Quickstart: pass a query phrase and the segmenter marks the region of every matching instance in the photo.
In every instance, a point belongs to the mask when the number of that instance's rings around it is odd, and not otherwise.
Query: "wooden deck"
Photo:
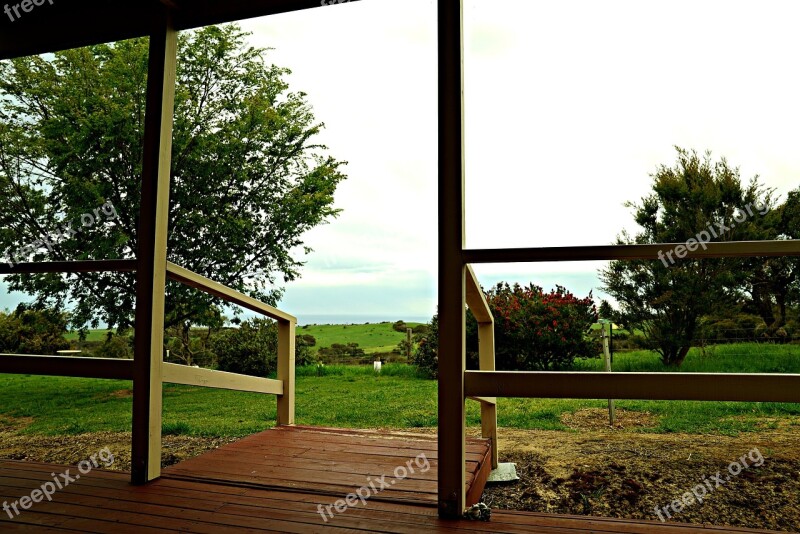
[[[436,505],[438,499],[436,476],[438,457],[436,437],[418,434],[292,426],[274,428],[162,470],[162,477],[181,480],[213,482],[250,487],[306,491],[340,497],[365,486],[369,487],[368,480],[377,482],[383,476],[388,485],[371,499]],[[479,501],[491,468],[490,444],[488,440],[469,438],[466,449],[466,484],[469,505]],[[395,476],[396,468],[401,476],[405,470],[410,472],[401,478]]]
[[[0,502],[15,503],[69,468],[75,480],[53,494],[51,503],[42,499],[17,515],[0,510],[0,532],[55,532],[138,533],[173,531],[199,533],[234,532],[380,532],[403,533],[434,532],[466,532],[579,534],[591,532],[687,534],[693,532],[757,532],[752,530],[677,524],[500,511],[494,511],[491,522],[439,520],[436,507],[436,440],[432,437],[388,433],[293,427],[269,430],[165,469],[162,478],[145,486],[131,486],[129,472],[95,470],[77,477],[77,467],[14,461],[0,461]],[[485,440],[469,440],[467,479],[469,488],[483,487],[482,472],[488,458],[489,446]],[[360,488],[381,488],[381,476],[385,489],[337,512],[335,504]],[[409,476],[395,477],[404,473],[398,467],[406,468]]]

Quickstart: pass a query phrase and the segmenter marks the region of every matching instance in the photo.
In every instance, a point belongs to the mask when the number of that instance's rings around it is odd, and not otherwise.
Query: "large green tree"
[[[303,92],[290,92],[285,78],[291,71],[268,64],[265,50],[246,46],[246,35],[235,24],[181,33],[179,45],[168,246],[169,260],[269,303],[277,303],[282,293],[282,284],[298,277],[303,255],[311,250],[303,246],[303,233],[338,214],[333,205],[334,192],[342,179],[341,162],[326,154],[327,148],[313,141],[323,126],[315,118]],[[0,63],[0,223],[0,253],[6,251],[9,262],[59,260],[132,258],[136,252],[148,53],[147,39],[137,39]],[[73,325],[106,323],[119,329],[131,326],[135,295],[132,274],[80,274],[76,275],[17,275],[9,278],[11,288],[35,295],[37,302],[51,306],[73,305]],[[171,283],[167,292],[166,326],[180,325],[188,335],[189,324],[212,324],[219,321],[217,299]]]
[[[697,333],[701,318],[717,309],[740,301],[742,289],[753,272],[742,268],[745,263],[738,259],[713,259],[693,260],[685,258],[685,250],[665,248],[660,260],[612,261],[600,274],[604,291],[615,298],[620,307],[618,320],[630,329],[641,329],[645,334],[647,347],[659,353],[665,365],[678,366],[683,362]],[[618,244],[688,243],[691,249],[702,248],[707,241],[732,241],[766,237],[764,231],[765,219],[774,203],[771,192],[760,185],[757,176],[743,185],[738,168],[730,166],[724,158],[714,161],[708,152],[703,157],[692,151],[677,148],[677,160],[673,166],[660,165],[652,176],[652,192],[638,203],[628,203],[641,230],[634,237],[625,232],[616,240]]]

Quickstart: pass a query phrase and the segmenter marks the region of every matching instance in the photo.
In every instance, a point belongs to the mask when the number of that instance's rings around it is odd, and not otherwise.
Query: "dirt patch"
[[[33,418],[29,417],[14,417],[6,415],[0,415],[0,432],[6,432],[23,429],[33,423]]]
[[[0,431],[0,458],[18,460],[74,465],[107,446],[114,456],[114,463],[107,469],[129,471],[131,464],[131,433],[103,432],[64,436],[40,436],[20,435],[15,432]],[[239,438],[226,438],[183,436],[163,435],[162,456],[162,468],[193,457],[237,440]]]
[[[631,430],[654,426],[657,420],[645,414],[622,414],[619,427],[609,428],[605,410],[586,410],[564,419],[565,424],[579,431],[551,431],[499,429],[500,461],[516,463],[521,480],[513,484],[487,488],[483,500],[493,508],[567,514],[640,519],[658,521],[655,508],[662,509],[696,486],[720,473],[723,479],[729,475],[728,466],[757,449],[763,459],[762,466],[752,465],[709,493],[700,504],[696,502],[667,520],[689,523],[800,531],[800,435],[797,417],[766,421],[771,429],[737,436],[641,433]],[[111,469],[130,470],[130,433],[98,433],[64,436],[23,436],[10,429],[30,424],[30,419],[0,419],[0,458],[46,462],[73,465],[107,446],[116,457]],[[233,438],[210,438],[168,435],[163,437],[162,466],[170,465],[237,440]],[[413,433],[436,434],[436,428],[413,429]],[[480,436],[480,428],[469,427],[467,435]]]
[[[619,430],[635,428],[653,428],[657,426],[658,422],[658,418],[649,412],[628,411],[619,409],[615,410],[615,421],[612,427],[609,417],[608,409],[599,409],[593,408],[579,410],[575,412],[565,412],[561,417],[561,422],[566,426],[572,429],[579,430],[588,430],[615,429]]]
[[[655,510],[658,506],[667,521],[710,524],[791,531],[800,531],[800,435],[783,421],[778,430],[730,436],[639,433],[616,429],[584,430],[578,432],[499,430],[500,461],[516,463],[521,480],[513,485],[488,487],[483,500],[493,508],[580,515],[659,520]],[[714,478],[719,472],[724,483],[707,494],[702,503],[696,502],[676,514],[670,509],[672,519],[667,518],[663,508],[706,480],[717,486]],[[763,458],[762,466],[756,466],[759,454],[753,453],[754,461],[746,457],[749,467],[732,477],[727,467],[756,449]]]
[[[108,394],[104,394],[102,398],[132,398],[133,394],[133,389],[123,389],[121,390],[117,390]]]

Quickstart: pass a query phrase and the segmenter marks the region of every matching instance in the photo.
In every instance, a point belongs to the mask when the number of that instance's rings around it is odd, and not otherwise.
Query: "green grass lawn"
[[[110,331],[106,329],[89,329],[87,333],[86,341],[93,342],[100,342],[105,341],[107,334]],[[78,331],[74,331],[65,334],[64,336],[67,340],[72,341],[78,341]]]
[[[298,368],[296,406],[297,424],[361,428],[414,428],[436,426],[437,382],[419,377],[408,365],[388,364],[379,375],[369,367],[326,366],[324,376],[317,376],[316,368]],[[34,421],[22,431],[34,434],[75,434],[100,431],[131,431],[131,382],[19,375],[0,375],[0,428],[4,419],[30,417]],[[274,425],[277,402],[273,396],[171,385],[164,385],[164,433],[224,436],[243,436]],[[649,412],[658,419],[653,427],[639,429],[644,432],[675,432],[732,434],[762,430],[776,424],[765,416],[800,416],[800,404],[666,401],[616,401],[619,409]],[[605,408],[605,400],[517,399],[498,399],[498,422],[500,426],[525,429],[570,430],[561,423],[562,414],[588,408]],[[479,407],[476,402],[467,401],[467,421],[469,425],[479,426]],[[774,361],[782,362],[784,346],[777,346],[776,354],[761,359],[768,367]],[[633,366],[634,355],[617,355],[617,366]],[[702,365],[702,356],[691,355],[687,365]],[[594,368],[595,360],[581,363],[587,369]],[[642,368],[654,365],[646,358],[642,358]],[[716,357],[725,362],[725,351],[719,350]]]
[[[353,343],[358,343],[360,348],[364,349],[366,353],[388,352],[396,348],[401,341],[406,338],[406,334],[392,330],[392,323],[376,323],[374,324],[344,325],[308,325],[297,329],[298,334],[309,334],[315,337],[317,341],[314,351],[320,347],[328,347],[336,343],[342,344]],[[421,323],[406,323],[412,328]]]
[[[677,369],[665,367],[656,353],[648,351],[640,351],[622,352],[614,354],[612,370],[623,372],[666,372],[739,373],[791,373],[800,374],[800,345],[787,344],[783,345],[750,343],[718,345],[708,348],[704,351],[699,348],[692,348],[683,364]],[[575,365],[576,371],[604,371],[602,358],[596,359],[578,360]]]

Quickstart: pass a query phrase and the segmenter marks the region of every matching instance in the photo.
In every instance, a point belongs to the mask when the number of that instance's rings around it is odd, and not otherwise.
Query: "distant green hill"
[[[309,334],[315,337],[316,341],[315,350],[320,347],[328,347],[336,343],[342,344],[353,343],[358,343],[360,348],[364,349],[366,353],[388,352],[394,349],[405,337],[405,333],[394,331],[391,323],[385,321],[384,323],[349,325],[309,325],[298,328],[298,334]],[[421,323],[406,323],[411,329]]]
[[[405,337],[405,333],[394,331],[390,322],[383,323],[348,325],[310,325],[297,328],[297,334],[311,334],[316,340],[316,346],[312,349],[315,353],[319,347],[328,347],[336,343],[342,344],[357,343],[366,353],[387,352],[393,350]],[[108,330],[104,329],[92,329],[87,332],[87,342],[101,342],[105,340]],[[70,332],[64,336],[71,341],[77,341],[78,337],[77,332]],[[422,323],[410,322],[406,325],[412,328]]]
[[[100,342],[104,341],[109,330],[105,329],[89,329],[87,333],[86,341],[95,342],[95,341]],[[67,340],[72,341],[78,341],[78,332],[69,332],[64,336]]]

